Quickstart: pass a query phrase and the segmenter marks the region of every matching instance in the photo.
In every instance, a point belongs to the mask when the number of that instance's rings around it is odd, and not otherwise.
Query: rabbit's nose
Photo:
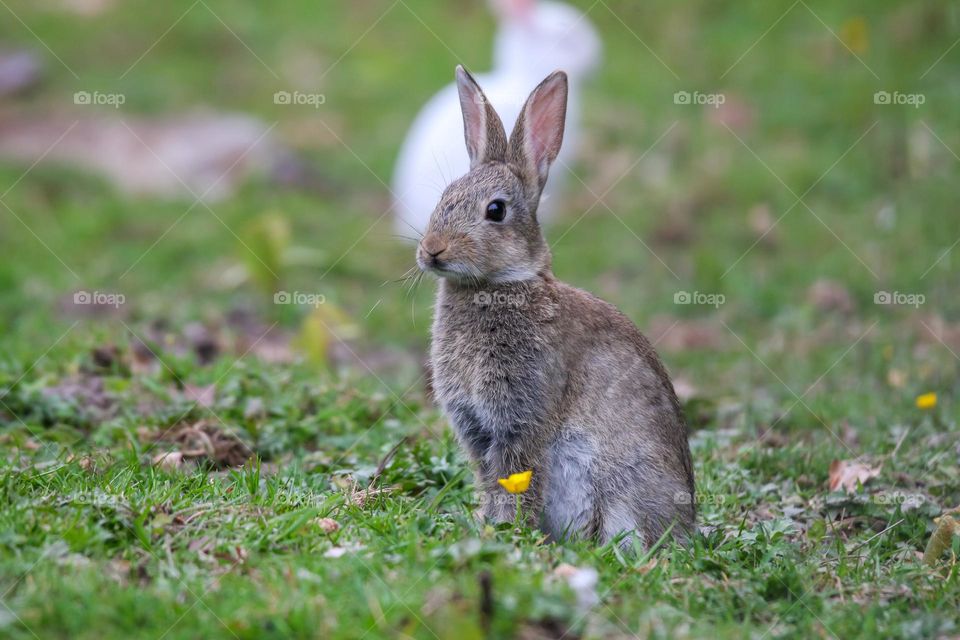
[[[431,234],[428,234],[421,243],[423,249],[430,257],[435,258],[447,250],[448,244],[435,235]]]

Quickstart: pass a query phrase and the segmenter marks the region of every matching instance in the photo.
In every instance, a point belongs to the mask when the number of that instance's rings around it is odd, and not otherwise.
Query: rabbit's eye
[[[491,202],[487,205],[486,212],[486,219],[497,222],[500,222],[504,220],[506,212],[506,205],[503,201],[498,199]]]

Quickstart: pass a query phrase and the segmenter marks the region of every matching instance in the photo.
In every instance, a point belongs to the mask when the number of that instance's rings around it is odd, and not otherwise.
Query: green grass
[[[560,219],[548,229],[557,275],[615,302],[657,342],[672,374],[696,389],[686,404],[700,497],[699,532],[692,545],[631,554],[586,543],[546,544],[536,531],[475,522],[471,474],[444,421],[424,398],[420,366],[428,341],[432,286],[409,291],[396,281],[412,264],[412,251],[392,236],[385,185],[404,130],[425,98],[449,80],[456,62],[484,70],[494,24],[481,3],[355,3],[201,4],[179,1],[138,5],[120,3],[97,17],[78,18],[41,4],[10,1],[0,8],[0,39],[46,55],[46,80],[20,103],[39,110],[69,110],[78,90],[124,92],[123,116],[177,112],[201,105],[256,114],[308,157],[331,186],[320,195],[284,190],[256,179],[211,212],[187,202],[130,201],[76,168],[0,164],[0,197],[0,221],[0,632],[2,637],[523,637],[943,637],[958,634],[958,539],[934,568],[919,560],[940,513],[959,505],[957,380],[960,367],[956,185],[960,146],[960,12],[948,2],[810,2],[782,3],[582,1],[606,41],[603,71],[586,89],[586,138]],[[269,254],[259,230],[276,218],[291,228],[276,287],[323,294],[335,312],[301,330],[310,309],[276,306],[248,247]],[[199,455],[176,468],[155,464],[158,455],[199,446],[169,435],[199,424],[255,458],[244,467],[222,467]],[[284,346],[294,337],[293,353],[324,354],[326,324],[351,335],[351,354],[270,364],[252,344],[273,322]],[[714,122],[710,110],[672,102],[679,91],[720,92],[753,116],[732,132]],[[861,456],[882,467],[880,475],[851,497],[827,490],[830,463]],[[586,610],[556,568],[564,564],[597,569],[599,603]],[[124,293],[119,312],[79,315],[64,302],[80,289]],[[185,336],[201,321],[227,346],[211,364],[199,364]],[[836,283],[849,295],[849,311],[827,310],[810,299],[809,289],[822,278]],[[275,90],[322,91],[327,101],[319,110],[273,105]],[[724,294],[720,308],[674,305],[678,290]],[[924,294],[920,308],[874,305],[878,290]],[[924,94],[921,108],[874,104],[878,90]],[[836,39],[859,17],[869,36],[855,57]],[[764,243],[749,219],[758,206],[780,221]],[[230,322],[239,307],[258,320],[258,331]],[[643,159],[581,221],[577,219],[644,153]],[[189,393],[212,384],[213,404],[195,404]],[[145,364],[136,358],[140,338],[161,358]],[[920,412],[914,398],[937,392],[938,407]]]

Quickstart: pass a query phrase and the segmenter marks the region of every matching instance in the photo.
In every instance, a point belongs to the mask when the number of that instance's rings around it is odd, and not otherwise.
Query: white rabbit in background
[[[581,11],[564,3],[548,0],[489,0],[499,23],[494,45],[493,71],[476,76],[507,129],[511,130],[531,87],[554,70],[565,70],[569,79],[569,99],[566,118],[565,144],[555,165],[551,181],[544,193],[538,215],[541,221],[550,218],[553,208],[550,195],[556,194],[576,149],[579,131],[581,86],[599,64],[602,45],[596,30]],[[463,141],[464,133],[460,102],[455,84],[450,84],[434,96],[421,110],[408,133],[400,152],[394,172],[392,188],[394,203],[395,227],[399,234],[409,236],[415,231],[422,234],[445,186],[469,170],[469,162]]]

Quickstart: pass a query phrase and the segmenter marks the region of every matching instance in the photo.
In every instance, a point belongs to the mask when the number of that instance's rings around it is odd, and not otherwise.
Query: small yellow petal
[[[842,23],[839,32],[840,39],[850,50],[856,54],[865,54],[869,48],[869,31],[867,22],[862,16],[855,16]]]
[[[931,392],[920,395],[916,399],[916,407],[922,410],[926,410],[935,408],[937,404],[937,393]]]
[[[511,494],[523,493],[528,490],[532,474],[532,469],[524,472],[512,474],[508,477],[498,479],[498,483]]]

